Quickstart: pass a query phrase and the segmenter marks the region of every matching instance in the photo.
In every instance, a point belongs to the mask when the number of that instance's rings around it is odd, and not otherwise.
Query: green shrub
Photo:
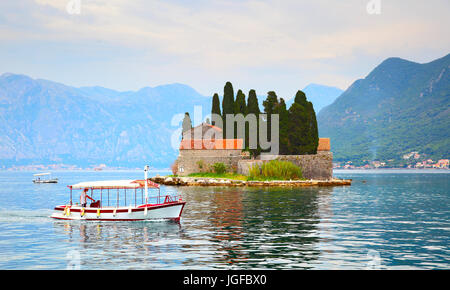
[[[249,171],[249,180],[295,180],[302,179],[302,172],[301,168],[288,161],[272,160],[264,163],[260,167],[256,164],[251,167]]]
[[[200,171],[202,171],[202,170],[204,166],[204,161],[202,160],[200,160],[196,162],[197,165]]]
[[[238,180],[247,181],[248,177],[248,176],[243,175],[235,173],[227,172],[219,174],[214,172],[201,172],[197,173],[192,173],[187,176],[192,177],[211,178],[222,178],[227,179]]]
[[[249,177],[251,178],[255,178],[261,175],[261,169],[259,165],[257,164],[253,164],[249,170]]]
[[[213,164],[214,172],[218,174],[222,174],[226,172],[226,165],[224,163],[220,162]]]

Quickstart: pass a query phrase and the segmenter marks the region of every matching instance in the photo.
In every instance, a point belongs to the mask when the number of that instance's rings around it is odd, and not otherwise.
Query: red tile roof
[[[200,149],[204,150],[211,149],[236,149],[243,150],[243,139],[190,139],[192,140],[187,139],[183,139],[180,145],[180,149]]]

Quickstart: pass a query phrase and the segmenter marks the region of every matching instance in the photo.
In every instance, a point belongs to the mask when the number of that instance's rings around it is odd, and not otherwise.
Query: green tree
[[[317,154],[318,138],[318,133],[316,115],[312,103],[306,100],[306,95],[300,89],[296,94],[294,102],[289,109],[288,114],[289,118],[288,125],[288,144],[287,151],[291,154],[295,155],[300,154]]]
[[[270,115],[274,114],[275,109],[278,104],[278,99],[276,93],[273,91],[269,91],[266,100],[263,101],[263,105],[265,114],[267,114],[267,135],[268,133],[267,140],[271,142],[271,130],[272,116]]]
[[[247,104],[247,113],[252,113],[259,116],[260,112],[260,110],[256,93],[254,89],[253,89],[249,91],[249,92]]]
[[[242,91],[243,90],[238,90],[236,97],[234,108],[234,113],[237,114],[241,113],[242,114],[245,116],[247,111],[246,101],[245,100],[245,96]]]
[[[245,117],[247,109],[246,105],[245,96],[242,91],[243,90],[238,90],[237,95],[236,93],[236,98],[234,106],[234,114],[241,114]],[[238,128],[237,124],[235,122],[234,127],[234,138],[237,138],[238,134],[237,130]]]
[[[254,89],[253,89],[249,91],[247,103],[247,114],[254,114],[256,118],[257,122],[256,128],[257,132],[256,131],[257,144],[260,144],[258,140],[259,136],[259,120],[260,110],[258,101],[256,93]],[[250,153],[252,156],[256,156],[260,154],[260,149],[259,145],[254,149],[249,149]],[[249,147],[249,127],[247,123],[246,125],[246,145],[248,149]]]
[[[280,98],[280,101],[276,106],[274,110],[274,114],[279,114],[279,150],[280,150],[279,154],[284,155],[285,155],[289,154],[289,140],[288,136],[289,130],[289,113],[286,107],[286,106],[285,102],[283,98]]]
[[[216,92],[213,96],[212,103],[211,115],[212,114],[211,120],[212,125],[218,126],[220,124],[219,128],[220,126],[221,128],[221,122],[218,122],[217,118],[221,118],[221,113],[219,96]]]
[[[318,132],[318,128],[316,116],[313,106],[312,102],[307,102],[308,120],[308,135],[309,141],[307,150],[309,154],[317,154],[318,140],[319,142]]]
[[[231,82],[226,82],[226,83],[224,87],[224,94],[222,102],[222,108],[223,128],[224,138],[229,138],[226,134],[226,115],[229,114],[234,114],[234,91]],[[230,136],[231,139],[234,136]]]
[[[289,109],[288,138],[288,150],[289,154],[294,155],[299,155],[306,154],[305,147],[307,144],[307,127],[306,125],[308,120],[306,108],[302,105],[296,102],[294,102]]]
[[[305,93],[303,91],[299,90],[299,92],[298,90],[295,96],[294,101],[294,102],[301,105],[305,105],[307,101]]]
[[[189,113],[187,112],[186,111],[182,124],[182,140],[184,137],[184,133],[192,128],[192,125]],[[189,137],[190,139],[190,136]]]

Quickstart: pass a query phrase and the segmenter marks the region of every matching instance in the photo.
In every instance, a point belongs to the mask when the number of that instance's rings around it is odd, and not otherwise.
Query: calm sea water
[[[143,178],[143,171],[112,171],[108,172],[68,171],[53,172],[61,181],[57,184],[32,184],[33,172],[0,172],[0,269],[64,269],[68,268],[95,269],[364,269],[369,268],[392,269],[450,269],[450,202],[449,171],[339,171],[334,176],[353,179],[353,185],[348,187],[290,188],[162,187],[161,192],[179,193],[187,203],[180,222],[93,222],[57,221],[50,218],[53,206],[68,201],[67,185],[83,181],[116,179]]]

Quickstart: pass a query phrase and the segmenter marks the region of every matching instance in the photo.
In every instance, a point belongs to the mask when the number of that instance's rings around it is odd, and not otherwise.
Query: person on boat
[[[82,207],[86,207],[87,201],[86,203],[86,198],[88,198],[93,201],[96,201],[88,195],[87,194],[88,189],[86,187],[82,192],[80,196],[80,203]]]

